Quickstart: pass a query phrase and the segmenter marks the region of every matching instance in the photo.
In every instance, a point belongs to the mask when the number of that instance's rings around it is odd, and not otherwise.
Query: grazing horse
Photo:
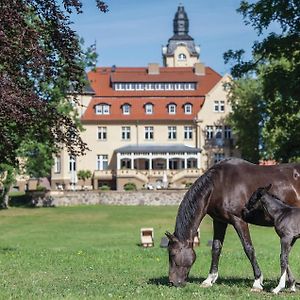
[[[270,216],[274,223],[275,230],[280,238],[281,248],[280,262],[281,268],[281,277],[278,286],[272,292],[276,294],[285,287],[286,280],[292,291],[295,291],[296,282],[293,276],[290,268],[288,264],[288,257],[292,247],[297,239],[300,237],[300,207],[292,207],[282,202],[277,196],[273,195],[268,192],[271,187],[271,184],[267,187],[258,188],[253,194],[246,205],[248,210],[264,210],[266,214]]]
[[[212,260],[209,275],[202,285],[208,287],[215,283],[218,277],[218,268],[219,258],[228,224],[233,225],[242,243],[245,252],[252,265],[255,280],[253,286],[253,290],[263,290],[262,283],[263,278],[255,256],[247,222],[265,226],[273,226],[273,222],[265,216],[264,212],[257,210],[246,215],[242,213],[246,203],[254,191],[259,187],[272,183],[272,192],[277,195],[285,202],[290,205],[300,207],[300,164],[285,164],[270,166],[259,166],[240,159],[224,159],[209,169],[200,177],[195,182],[186,193],[179,207],[176,222],[174,234],[166,232],[169,242],[168,248],[169,256],[169,282],[176,286],[184,285],[196,257],[193,247],[193,239],[202,220],[207,213],[213,220]]]

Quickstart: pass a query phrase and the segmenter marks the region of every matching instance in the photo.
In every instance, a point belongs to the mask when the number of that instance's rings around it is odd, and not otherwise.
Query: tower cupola
[[[179,6],[174,18],[173,23],[173,29],[174,35],[183,36],[184,36],[188,35],[189,27],[189,20],[183,6]]]
[[[173,22],[173,36],[168,40],[168,44],[162,48],[163,60],[164,66],[171,67],[194,67],[195,63],[199,63],[200,47],[195,45],[194,39],[189,35],[189,20],[184,8],[180,3],[174,17]]]

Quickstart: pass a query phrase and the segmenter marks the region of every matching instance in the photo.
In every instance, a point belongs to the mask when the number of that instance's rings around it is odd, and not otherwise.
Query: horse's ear
[[[169,240],[169,241],[174,242],[178,241],[178,240],[174,235],[174,234],[169,233],[171,232],[166,231],[165,234]]]

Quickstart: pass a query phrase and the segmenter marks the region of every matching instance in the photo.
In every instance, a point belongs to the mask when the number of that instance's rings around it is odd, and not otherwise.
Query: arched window
[[[185,59],[186,61],[186,55],[184,53],[180,53],[178,56],[178,60],[184,61]]]
[[[168,113],[171,114],[176,114],[176,107],[177,107],[175,103],[169,103],[167,107],[168,109]]]
[[[122,113],[125,115],[129,115],[131,111],[131,105],[127,103],[126,103],[122,105]]]
[[[153,114],[153,104],[151,103],[147,103],[144,105],[145,109],[145,113],[148,114]]]
[[[105,103],[102,103],[95,105],[95,113],[98,115],[109,115],[110,113],[110,105]]]
[[[187,103],[185,104],[184,105],[184,113],[187,114],[192,114],[192,104],[191,103]]]

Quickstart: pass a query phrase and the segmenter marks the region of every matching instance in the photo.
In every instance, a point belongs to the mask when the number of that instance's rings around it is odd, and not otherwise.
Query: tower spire
[[[183,36],[187,36],[189,31],[189,20],[187,15],[182,4],[180,3],[178,7],[178,9],[175,15],[173,22],[173,27],[174,35]]]

